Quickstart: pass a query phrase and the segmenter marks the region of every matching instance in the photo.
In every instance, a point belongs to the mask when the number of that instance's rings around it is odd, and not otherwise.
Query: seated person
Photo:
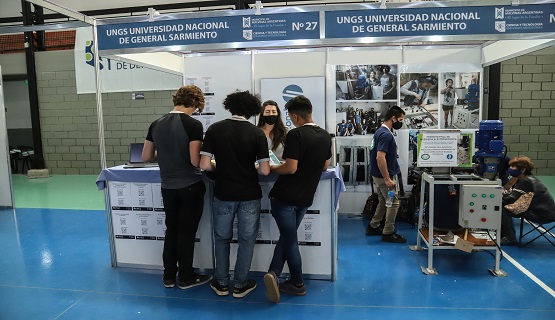
[[[338,122],[337,129],[337,136],[346,136],[347,134],[347,123],[346,125],[344,118],[339,124]]]
[[[519,156],[510,160],[508,172],[510,176],[517,178],[517,179],[510,192],[504,194],[502,202],[503,206],[501,228],[501,245],[513,245],[517,243],[513,222],[512,218],[517,216],[504,208],[505,205],[513,203],[523,194],[529,192],[535,192],[532,201],[527,211],[518,215],[520,217],[524,217],[535,222],[544,222],[555,221],[555,202],[544,184],[531,174],[534,167],[533,163],[530,158],[523,156]]]

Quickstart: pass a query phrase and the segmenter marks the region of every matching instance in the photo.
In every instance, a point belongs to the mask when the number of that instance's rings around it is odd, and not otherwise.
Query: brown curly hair
[[[174,106],[179,106],[181,105],[187,108],[192,108],[198,109],[199,113],[204,109],[205,99],[201,89],[194,85],[186,85],[188,86],[183,86],[178,89],[175,95],[172,96],[173,100]]]
[[[534,169],[534,165],[532,161],[529,157],[523,156],[517,156],[509,161],[509,166],[515,167],[520,170],[524,170],[525,174],[529,175],[532,174],[532,170]]]

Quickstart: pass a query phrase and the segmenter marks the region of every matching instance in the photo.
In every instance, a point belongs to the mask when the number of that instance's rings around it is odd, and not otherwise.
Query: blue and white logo
[[[496,21],[495,24],[495,29],[499,32],[505,32],[506,30],[506,25],[505,21]]]
[[[242,21],[243,27],[244,28],[250,28],[251,26],[251,18],[249,17],[243,17]]]
[[[447,154],[447,159],[453,159],[453,155],[451,154]]]
[[[502,8],[495,8],[495,19],[504,19],[504,7],[500,7]]]
[[[282,93],[282,97],[285,102],[287,102],[291,99],[297,96],[302,95],[303,95],[303,91],[302,88],[297,85],[293,84],[291,84],[284,88]]]

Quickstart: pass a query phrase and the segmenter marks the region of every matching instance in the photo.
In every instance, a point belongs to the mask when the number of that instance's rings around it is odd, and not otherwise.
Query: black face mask
[[[263,116],[262,118],[264,122],[265,123],[269,125],[273,125],[277,122],[278,118],[278,116],[277,115],[273,115],[271,116]]]
[[[403,123],[399,121],[398,121],[394,123],[393,122],[392,127],[393,129],[398,130],[402,127]]]

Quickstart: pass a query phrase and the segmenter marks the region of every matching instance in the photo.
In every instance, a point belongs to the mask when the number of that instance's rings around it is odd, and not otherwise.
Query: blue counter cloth
[[[106,188],[106,181],[132,182],[155,183],[160,183],[159,167],[135,168],[124,169],[124,165],[103,169],[97,178],[96,183],[99,191]],[[322,173],[320,180],[335,179],[335,193],[334,206],[336,210],[338,207],[338,202],[340,193],[346,191],[339,167],[338,165],[335,168],[329,169]],[[277,180],[278,175],[274,174],[270,174],[267,176],[259,176],[260,182],[269,182]]]

